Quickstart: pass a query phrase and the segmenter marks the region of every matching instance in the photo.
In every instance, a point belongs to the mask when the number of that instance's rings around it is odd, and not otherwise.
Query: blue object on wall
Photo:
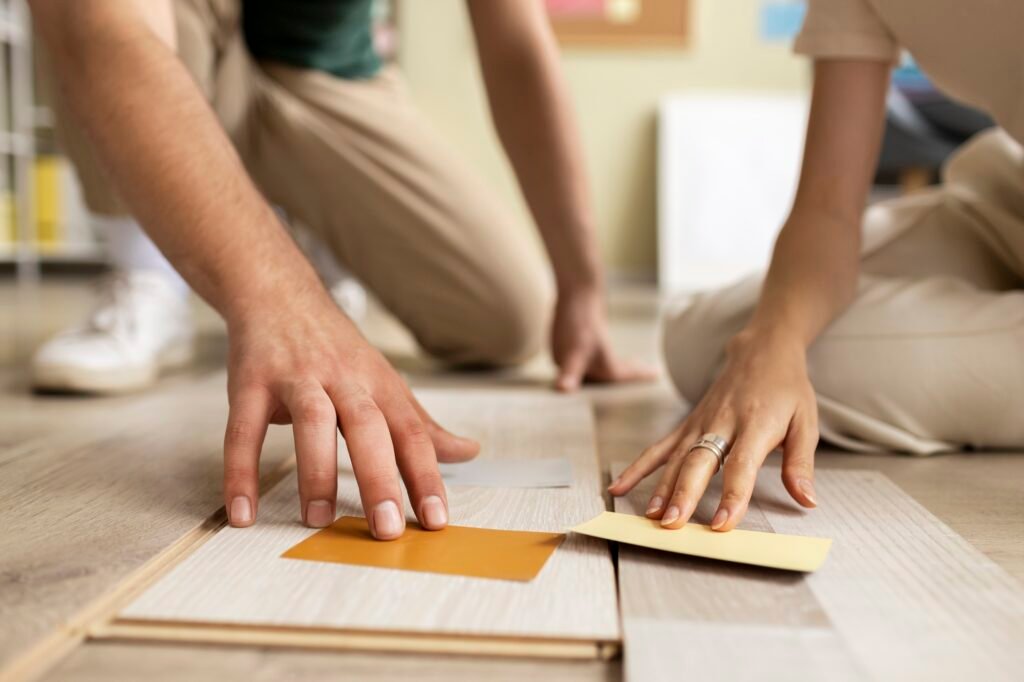
[[[794,39],[801,28],[806,10],[806,3],[802,0],[764,0],[761,5],[759,16],[759,31],[760,39],[766,42],[788,42]]]

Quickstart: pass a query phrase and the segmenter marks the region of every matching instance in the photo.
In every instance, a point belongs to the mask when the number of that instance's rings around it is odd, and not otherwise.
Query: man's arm
[[[442,528],[447,522],[447,502],[435,459],[462,459],[475,455],[476,445],[442,431],[416,402],[396,373],[334,305],[310,266],[250,180],[225,133],[172,49],[174,36],[173,9],[170,0],[30,0],[35,21],[49,49],[59,86],[118,190],[144,228],[184,277],[227,320],[230,344],[229,389],[230,414],[225,439],[225,502],[232,525],[249,525],[255,520],[258,495],[258,461],[267,425],[272,420],[294,423],[302,519],[311,526],[324,526],[334,520],[336,493],[336,435],[339,424],[350,450],[370,528],[378,538],[397,537],[404,528],[399,472],[406,483],[417,514],[427,528]]]
[[[537,0],[470,0],[468,4],[492,115],[500,140],[513,166],[552,263],[558,287],[559,305],[556,311],[553,344],[554,358],[561,368],[558,387],[566,391],[574,388],[585,378],[604,382],[647,378],[651,373],[615,359],[608,343],[603,312],[603,278],[581,146],[572,109],[561,72],[557,48],[543,4]]]

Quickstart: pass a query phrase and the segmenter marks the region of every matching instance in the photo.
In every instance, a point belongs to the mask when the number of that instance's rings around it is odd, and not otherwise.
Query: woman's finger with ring
[[[718,459],[703,448],[692,448],[684,457],[671,498],[661,521],[662,526],[668,528],[680,528],[690,520],[710,481],[719,467]]]

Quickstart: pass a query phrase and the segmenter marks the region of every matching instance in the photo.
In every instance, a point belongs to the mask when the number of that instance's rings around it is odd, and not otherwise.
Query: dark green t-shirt
[[[346,79],[370,78],[379,70],[381,63],[373,45],[372,18],[373,0],[243,0],[243,26],[247,44],[254,57],[282,62],[299,67],[321,70]]]

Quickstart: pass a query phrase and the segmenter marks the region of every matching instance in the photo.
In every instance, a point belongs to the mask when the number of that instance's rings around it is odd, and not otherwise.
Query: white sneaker
[[[162,274],[145,271],[131,271],[114,275],[104,286],[97,306],[86,322],[63,332],[47,342],[36,353],[32,362],[33,386],[40,390],[92,393],[110,393],[135,390],[154,384],[162,370],[185,365],[194,357],[194,331],[189,303]]]

